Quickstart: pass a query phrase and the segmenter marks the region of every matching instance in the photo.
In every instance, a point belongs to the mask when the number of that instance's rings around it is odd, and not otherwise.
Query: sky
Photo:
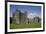
[[[11,17],[13,13],[17,11],[15,10],[18,9],[22,11],[22,12],[27,11],[28,15],[27,17],[30,18],[32,14],[32,17],[37,16],[41,16],[41,6],[37,6],[27,5],[10,5],[10,15]]]

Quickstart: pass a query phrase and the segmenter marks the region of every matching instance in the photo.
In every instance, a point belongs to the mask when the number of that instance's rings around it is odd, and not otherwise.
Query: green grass
[[[10,29],[17,29],[28,28],[40,28],[41,27],[41,23],[37,23],[25,24],[17,24],[13,23],[11,24],[10,25]]]

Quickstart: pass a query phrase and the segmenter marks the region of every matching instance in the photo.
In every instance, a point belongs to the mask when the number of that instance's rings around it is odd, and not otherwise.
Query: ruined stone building
[[[41,21],[41,18],[37,17],[32,18],[34,19],[29,18],[31,19],[27,18],[27,11],[23,12],[21,10],[17,10],[13,13],[12,22],[12,23],[21,24],[26,23],[27,24],[37,22],[37,23]]]

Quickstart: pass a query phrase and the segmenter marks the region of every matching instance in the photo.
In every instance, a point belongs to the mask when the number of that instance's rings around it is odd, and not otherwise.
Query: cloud
[[[31,19],[37,16],[40,16],[36,13],[28,13],[27,16],[27,18],[31,18]]]

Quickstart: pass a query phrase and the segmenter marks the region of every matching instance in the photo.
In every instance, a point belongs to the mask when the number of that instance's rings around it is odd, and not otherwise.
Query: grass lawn
[[[17,29],[28,28],[40,28],[41,27],[41,23],[37,23],[25,24],[17,24],[13,23],[11,24],[10,25],[10,29]]]

